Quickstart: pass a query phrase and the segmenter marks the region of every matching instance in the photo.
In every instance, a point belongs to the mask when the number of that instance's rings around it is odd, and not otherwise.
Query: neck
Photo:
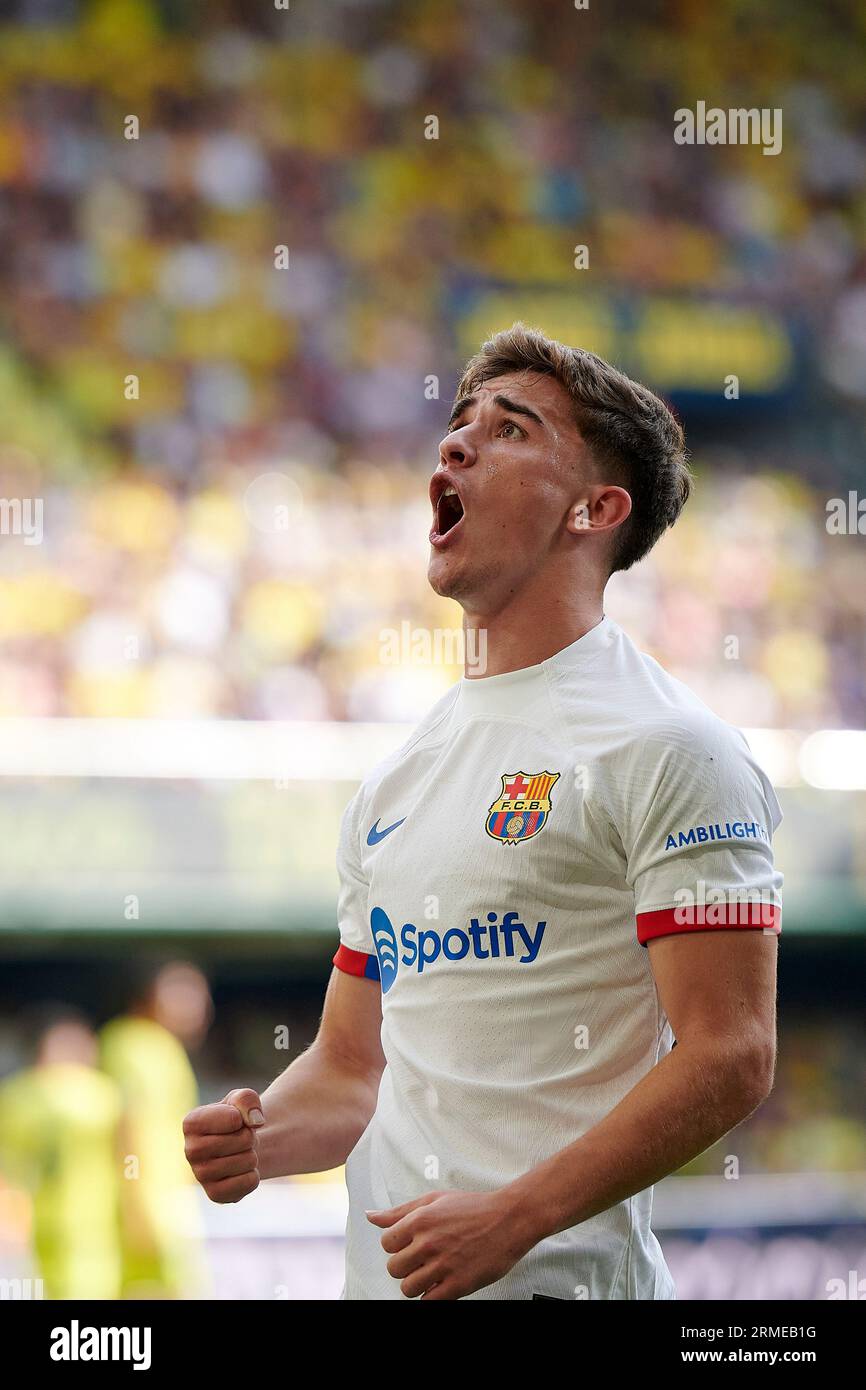
[[[463,621],[465,654],[464,673],[467,679],[502,674],[538,664],[577,640],[599,623],[604,615],[603,592],[567,593],[551,585],[548,578],[541,592],[533,592],[530,587],[524,588],[504,605],[494,610],[465,608]]]

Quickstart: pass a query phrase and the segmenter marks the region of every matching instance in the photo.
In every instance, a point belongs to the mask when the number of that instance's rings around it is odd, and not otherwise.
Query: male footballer
[[[215,1202],[236,1202],[266,1178],[345,1165],[350,1202],[344,1299],[673,1299],[676,1291],[650,1223],[653,1184],[700,1154],[758,1107],[772,1087],[775,1056],[775,981],[781,876],[774,868],[770,839],[782,816],[774,792],[743,738],[648,656],[603,611],[609,575],[637,563],[676,519],[691,490],[682,431],[659,398],[599,358],[517,325],[487,342],[465,369],[431,483],[430,584],[462,606],[467,650],[487,656],[441,698],[403,746],[369,774],[344,814],[338,855],[340,939],[317,1038],[262,1094],[240,1089],[186,1117],[186,1154],[199,1181]]]

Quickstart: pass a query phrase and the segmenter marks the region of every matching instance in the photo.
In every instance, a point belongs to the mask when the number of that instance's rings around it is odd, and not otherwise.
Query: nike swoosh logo
[[[394,830],[404,823],[405,817],[380,831],[378,828],[379,822],[378,817],[375,824],[370,828],[367,838],[367,845],[372,846],[378,843]]]

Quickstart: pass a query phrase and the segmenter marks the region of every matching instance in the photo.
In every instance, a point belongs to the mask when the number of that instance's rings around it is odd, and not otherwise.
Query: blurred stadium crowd
[[[757,415],[748,402],[722,402],[722,378],[682,392],[666,371],[664,316],[648,353],[654,379],[684,413],[700,487],[684,519],[649,564],[612,586],[610,608],[658,658],[735,722],[866,727],[866,589],[859,538],[826,534],[825,501],[847,487],[866,394],[866,99],[850,27],[864,22],[855,4],[838,6],[845,24],[823,24],[814,8],[656,5],[627,24],[560,6],[349,0],[282,11],[224,3],[202,9],[176,0],[25,0],[6,6],[0,50],[1,493],[44,500],[44,540],[0,550],[0,711],[5,715],[188,715],[315,719],[414,718],[459,672],[382,664],[382,629],[454,627],[457,611],[426,591],[427,482],[460,363],[482,332],[503,324],[472,317],[478,295],[504,287],[518,306],[558,302],[579,321],[589,302],[571,259],[576,241],[590,246],[592,293],[615,296],[620,308],[704,299],[771,313],[798,365]],[[785,156],[739,146],[699,152],[673,144],[673,111],[694,93],[717,102],[784,106]],[[819,399],[833,430],[801,420],[794,443],[785,422]],[[756,52],[763,53],[758,94],[742,78]],[[596,303],[588,346],[605,346]],[[439,139],[423,138],[428,115],[439,117]],[[274,527],[273,503],[285,503],[289,523]],[[138,400],[123,389],[128,374],[139,377]],[[288,268],[275,268],[276,247],[289,248]]]

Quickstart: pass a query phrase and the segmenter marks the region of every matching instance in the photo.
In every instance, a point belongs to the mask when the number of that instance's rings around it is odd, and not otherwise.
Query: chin
[[[432,589],[442,597],[455,597],[461,588],[459,572],[435,556],[428,567],[428,581]]]
[[[448,581],[447,568],[437,561],[437,557],[433,556],[429,562],[427,573],[428,582],[433,590],[440,595],[447,596]]]

